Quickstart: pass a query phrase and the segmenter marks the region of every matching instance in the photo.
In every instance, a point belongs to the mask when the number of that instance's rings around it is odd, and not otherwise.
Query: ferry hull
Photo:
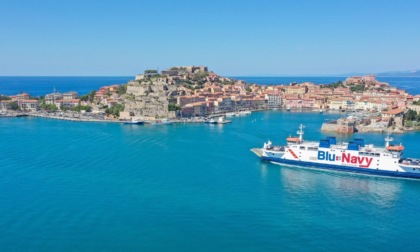
[[[336,165],[321,163],[302,161],[283,159],[285,158],[279,158],[263,156],[260,156],[261,160],[273,162],[275,163],[291,165],[303,167],[308,167],[329,170],[348,172],[354,173],[374,175],[381,176],[395,177],[406,178],[411,178],[420,179],[420,173],[401,172],[393,171],[389,171],[378,169],[361,168],[357,167],[345,166]]]

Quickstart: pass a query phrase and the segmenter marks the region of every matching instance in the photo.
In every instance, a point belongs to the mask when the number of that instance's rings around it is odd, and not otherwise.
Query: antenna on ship
[[[299,129],[297,132],[297,134],[299,135],[299,139],[301,143],[303,141],[303,137],[304,131],[303,132],[304,125],[302,124],[300,124]]]
[[[386,147],[388,147],[390,142],[394,140],[390,135],[390,131],[387,131],[387,135],[385,139],[386,145]]]

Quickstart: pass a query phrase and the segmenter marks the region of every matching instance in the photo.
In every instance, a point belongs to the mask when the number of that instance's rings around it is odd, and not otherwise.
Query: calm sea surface
[[[377,177],[304,169],[262,162],[248,149],[260,146],[269,139],[275,143],[284,143],[284,138],[295,133],[300,122],[306,125],[305,139],[317,140],[321,137],[320,126],[323,121],[338,118],[340,114],[296,113],[272,111],[254,113],[250,116],[233,119],[232,125],[185,125],[147,126],[98,123],[81,123],[33,118],[0,118],[0,248],[4,251],[294,251],[298,250],[319,251],[419,251],[420,213],[420,181]],[[394,136],[397,142],[405,143],[407,156],[420,157],[420,131]],[[356,134],[370,143],[382,145],[384,134]],[[346,136],[338,135],[339,140],[348,140]]]

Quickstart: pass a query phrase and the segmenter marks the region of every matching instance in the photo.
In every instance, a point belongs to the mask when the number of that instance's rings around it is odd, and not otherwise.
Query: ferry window
[[[300,150],[305,150],[305,147],[304,146],[300,146]]]
[[[380,156],[380,154],[379,153],[375,153],[375,156]]]

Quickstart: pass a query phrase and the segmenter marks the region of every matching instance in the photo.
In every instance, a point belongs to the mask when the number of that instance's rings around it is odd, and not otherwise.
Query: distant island
[[[420,70],[414,70],[412,71],[392,71],[377,73],[376,76],[379,77],[420,77]]]

